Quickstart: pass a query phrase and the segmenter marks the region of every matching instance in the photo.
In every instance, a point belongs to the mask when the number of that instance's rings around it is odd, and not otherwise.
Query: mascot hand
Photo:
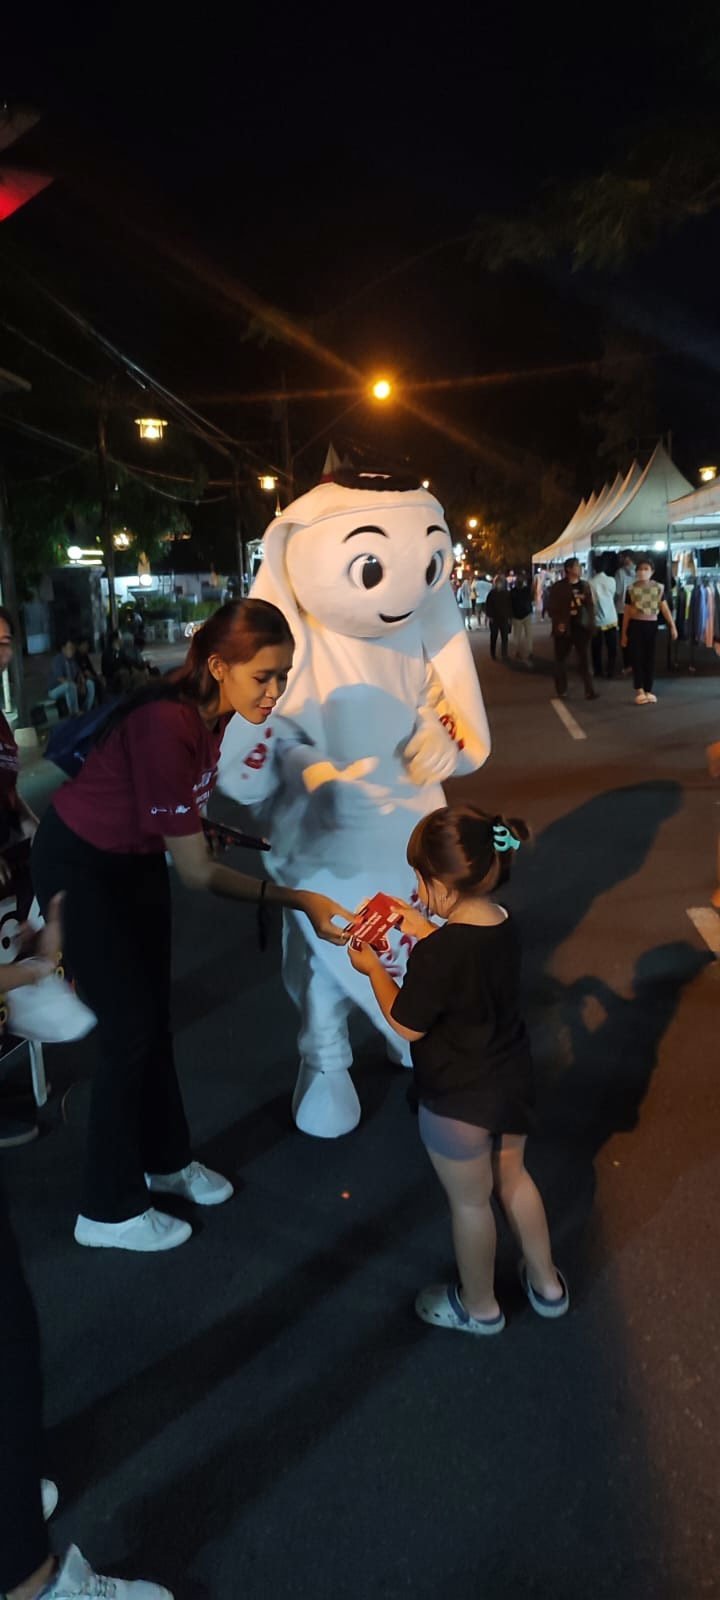
[[[328,783],[338,783],[351,784],[362,780],[375,770],[378,764],[377,757],[361,758],[341,769],[329,761],[316,762],[305,767],[303,774],[303,781],[308,793],[312,794]]]
[[[303,777],[304,786],[312,801],[312,812],[316,825],[326,829],[356,827],[362,826],[369,818],[388,804],[389,791],[382,785],[369,781],[369,776],[379,766],[377,757],[365,757],[357,760],[341,768],[328,761],[317,762],[306,768]]]
[[[404,748],[403,759],[410,780],[419,787],[435,782],[442,782],[454,773],[458,759],[458,748],[440,721],[433,715],[428,716],[421,713],[420,723]]]

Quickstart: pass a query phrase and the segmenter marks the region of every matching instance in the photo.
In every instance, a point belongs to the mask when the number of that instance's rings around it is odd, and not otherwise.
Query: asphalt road
[[[704,771],[704,746],[718,735],[718,669],[660,682],[658,707],[636,708],[626,680],[607,685],[592,705],[574,684],[568,706],[585,738],[572,738],[554,710],[547,662],[534,674],[488,662],[485,636],[474,638],[495,741],[486,771],[459,787],[489,806],[527,817],[537,843],[519,858],[511,896],[525,934],[527,999],[540,1083],[540,1128],[528,1158],[546,1197],[559,1260],[570,1280],[574,1305],[563,1323],[542,1324],[520,1298],[508,1235],[500,1232],[499,1291],[509,1328],[488,1346],[425,1327],[411,1312],[417,1287],[447,1275],[452,1257],[445,1209],[405,1103],[406,1075],[388,1065],[372,1033],[358,1026],[356,1078],[366,1114],[359,1130],[336,1144],[307,1140],[293,1130],[288,1108],[295,1067],[294,1015],[280,984],[278,929],[264,957],[255,950],[253,919],[240,908],[177,893],[175,1006],[178,1055],[199,1154],[238,1179],[236,1200],[201,1219],[192,1243],[164,1258],[81,1251],[71,1238],[92,1045],[47,1051],[54,1092],[41,1141],[4,1159],[43,1330],[47,1381],[48,1470],[62,1488],[56,1540],[76,1538],[103,1570],[160,1576],[182,1600],[403,1597],[677,1600],[718,1593],[718,1276],[720,968],[686,914],[710,904],[720,797]]]

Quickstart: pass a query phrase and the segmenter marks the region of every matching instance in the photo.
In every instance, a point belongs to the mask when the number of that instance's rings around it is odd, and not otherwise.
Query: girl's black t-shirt
[[[496,1132],[526,1132],[531,1124],[533,1099],[532,1066],[528,1037],[520,1006],[521,944],[511,917],[491,927],[451,922],[416,945],[409,956],[405,980],[391,1012],[395,1021],[425,1036],[410,1046],[419,1101],[434,1112],[489,1128]]]

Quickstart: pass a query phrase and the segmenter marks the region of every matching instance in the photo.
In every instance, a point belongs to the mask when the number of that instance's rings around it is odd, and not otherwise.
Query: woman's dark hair
[[[7,626],[11,634],[14,638],[14,626],[12,617],[9,611],[5,607],[0,605],[0,618]]]
[[[407,849],[407,859],[410,866],[419,873],[427,884],[433,878],[461,894],[486,893],[509,879],[513,849],[498,850],[494,832],[495,828],[503,828],[514,840],[525,841],[530,837],[529,827],[520,819],[491,815],[469,805],[440,808],[420,820],[411,834]]]
[[[227,602],[195,631],[184,663],[151,685],[141,687],[116,708],[102,725],[98,737],[100,743],[134,710],[147,704],[168,700],[194,705],[200,710],[207,710],[219,697],[219,687],[209,668],[209,659],[216,654],[229,665],[249,662],[261,649],[283,645],[294,646],[294,638],[284,615],[277,607],[261,599],[244,599]]]

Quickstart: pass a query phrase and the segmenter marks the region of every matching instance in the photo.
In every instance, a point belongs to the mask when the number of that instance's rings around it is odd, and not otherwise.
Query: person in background
[[[84,710],[90,710],[94,703],[101,704],[104,697],[104,684],[93,663],[90,652],[90,641],[87,635],[82,635],[78,640],[76,645],[75,660],[79,676],[80,700]],[[87,691],[88,685],[92,685],[93,691],[93,698],[90,704],[87,703]],[[83,702],[83,687],[84,689],[84,705]]]
[[[496,651],[498,635],[501,642],[501,658],[506,661],[508,654],[508,642],[512,618],[511,595],[504,575],[497,574],[485,602],[485,606],[490,628],[490,652],[492,660],[496,660]]]
[[[457,588],[456,599],[465,628],[469,628],[469,622],[471,611],[471,598],[470,585],[468,579],[464,577]]]
[[[525,663],[530,670],[533,666],[533,636],[532,632],[533,614],[533,598],[527,572],[519,571],[513,588],[510,594],[512,617],[512,636],[515,658]]]
[[[623,619],[627,591],[635,578],[636,569],[630,551],[625,551],[621,553],[620,562],[615,575],[615,603],[620,634],[622,637],[623,625]],[[624,675],[629,675],[632,669],[627,648],[622,650],[623,665],[622,670]]]
[[[12,875],[12,865],[7,853],[12,854],[13,847],[34,836],[39,823],[36,815],[18,791],[19,761],[18,748],[10,727],[4,716],[0,711],[0,899],[6,898]],[[0,1149],[24,1145],[35,1139],[39,1131],[36,1119],[19,1118],[14,1113],[13,1095],[0,1097]],[[0,672],[8,668],[13,654],[14,642],[13,626],[10,614],[4,607],[0,607]],[[9,967],[0,965],[0,987],[6,980]]]
[[[656,703],[657,697],[653,692],[656,639],[660,614],[666,622],[673,640],[677,640],[677,630],[661,584],[654,580],[654,567],[649,558],[643,558],[638,562],[635,582],[627,589],[623,619],[622,644],[629,652],[634,678],[636,704]]]
[[[596,628],[591,642],[594,677],[598,678],[602,677],[602,658],[604,645],[606,660],[606,678],[612,679],[615,672],[618,636],[618,620],[615,601],[616,587],[614,579],[608,574],[606,567],[602,562],[589,582],[593,597]]]
[[[473,610],[478,622],[478,626],[487,626],[488,622],[485,605],[491,586],[489,580],[475,575],[471,587],[471,593],[473,600]]]
[[[76,648],[73,640],[67,639],[52,661],[47,692],[47,698],[56,703],[63,703],[69,715],[78,715],[80,710],[77,668],[74,661]]]
[[[590,643],[594,627],[594,608],[592,592],[588,583],[581,579],[579,562],[573,557],[564,562],[565,577],[550,588],[548,595],[548,612],[551,618],[555,660],[555,679],[557,696],[562,699],[566,694],[568,686],[566,664],[569,656],[574,649],[585,690],[585,696],[589,701],[597,698],[592,679],[589,660]]]
[[[137,666],[134,644],[132,656],[122,647],[119,631],[115,628],[107,636],[107,640],[101,656],[101,669],[103,678],[111,695],[121,695],[147,684],[148,674],[144,661],[141,666]]]

